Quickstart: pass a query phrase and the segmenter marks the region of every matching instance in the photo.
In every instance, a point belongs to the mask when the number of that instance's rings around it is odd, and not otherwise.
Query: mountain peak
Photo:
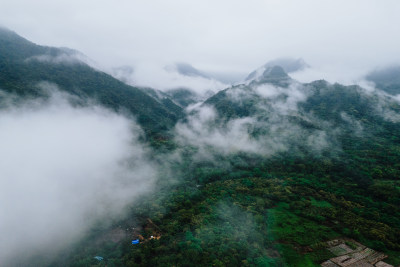
[[[256,70],[249,74],[245,81],[248,83],[270,83],[279,86],[283,86],[283,87],[287,86],[291,78],[290,77],[281,66],[276,65],[274,66],[264,66]]]
[[[296,59],[292,58],[277,58],[279,59],[272,60],[268,62],[258,69],[249,74],[245,80],[246,81],[250,81],[263,79],[267,78],[268,79],[272,78],[276,79],[277,78],[284,79],[290,78],[287,73],[290,73],[302,70],[310,66],[301,58]]]
[[[7,28],[0,26],[0,40],[4,42],[4,41],[22,43],[20,42],[27,43],[31,43],[31,42],[22,37],[15,32]]]
[[[296,58],[298,59],[292,58],[279,58],[275,59],[268,62],[263,66],[268,67],[279,66],[283,68],[283,69],[286,73],[290,73],[302,70],[307,68],[310,66],[301,58]]]
[[[6,34],[12,34],[17,35],[15,32],[5,27],[1,26],[0,27],[0,33],[1,35]]]
[[[275,65],[276,66],[266,68],[264,72],[263,73],[262,77],[267,79],[274,78],[289,78],[288,74],[287,74],[281,66]]]
[[[210,78],[208,75],[202,72],[191,65],[187,63],[178,62],[180,63],[175,63],[175,64],[171,66],[167,66],[167,69],[175,70],[177,72],[182,75],[186,76],[195,77],[200,77],[208,79]]]

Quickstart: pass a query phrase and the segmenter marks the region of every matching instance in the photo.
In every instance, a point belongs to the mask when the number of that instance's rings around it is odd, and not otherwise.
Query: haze
[[[305,79],[325,78],[333,75],[334,79],[350,80],[377,66],[400,62],[400,38],[398,34],[400,30],[400,2],[395,0],[320,1],[316,0],[292,1],[251,0],[247,1],[230,0],[210,1],[155,0],[147,1],[96,1],[2,0],[0,12],[0,24],[15,31],[26,38],[42,45],[69,47],[81,51],[104,68],[108,68],[125,65],[134,66],[152,66],[148,72],[174,62],[187,62],[202,70],[222,75],[230,74],[233,80],[238,80],[267,61],[281,56],[301,57],[314,68],[313,73],[298,77]]]

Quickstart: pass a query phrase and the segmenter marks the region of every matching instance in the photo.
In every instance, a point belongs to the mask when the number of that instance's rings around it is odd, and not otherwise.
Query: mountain
[[[177,89],[173,89],[166,91],[166,94],[172,99],[179,105],[182,107],[186,107],[190,105],[190,104],[194,104],[200,101],[200,97],[198,94],[191,90],[186,88],[175,88]]]
[[[189,89],[185,88],[179,88],[163,91],[148,87],[144,87],[143,89],[146,93],[154,98],[158,101],[163,103],[166,105],[172,104],[179,107],[180,109],[188,107],[188,106],[202,101],[201,97],[195,92]],[[172,109],[176,108],[171,106]]]
[[[287,86],[291,83],[291,79],[281,66],[273,66],[271,67],[263,67],[249,74],[245,81],[246,83],[259,84],[268,83],[273,84],[279,86]]]
[[[367,80],[375,83],[376,87],[390,94],[395,95],[400,94],[400,66],[390,66],[392,67],[388,67],[380,69],[375,70],[369,73],[366,77]]]
[[[377,106],[379,101],[383,101],[387,106],[384,107],[393,112],[398,112],[398,104],[393,100],[388,97],[384,99],[379,99],[377,95],[371,94],[366,94],[362,88],[356,85],[348,86],[337,84],[331,84],[323,80],[303,84],[294,80],[279,66],[261,68],[249,75],[251,79],[221,91],[216,94],[205,101],[203,105],[210,105],[214,106],[221,116],[228,118],[234,118],[259,114],[265,111],[267,107],[271,108],[281,103],[286,110],[292,110],[298,115],[305,112],[311,112],[322,119],[327,119],[338,120],[342,112],[355,116],[359,119],[368,117],[369,119],[374,120],[379,118],[383,120],[380,113],[372,108],[383,108]],[[277,110],[269,110],[273,112]]]
[[[117,230],[127,229],[126,233],[140,237],[140,244],[131,244],[131,239],[119,244],[103,241],[102,257],[119,266],[316,266],[343,253],[326,249],[335,244],[366,261],[375,262],[389,256],[387,262],[395,266],[400,265],[400,163],[400,104],[393,98],[377,93],[372,93],[356,85],[346,86],[319,80],[304,84],[294,80],[278,66],[263,71],[259,79],[233,86],[219,92],[191,111],[184,122],[178,122],[175,133],[179,149],[172,152],[182,152],[182,159],[172,166],[181,171],[174,173],[173,180],[182,179],[180,184],[164,189],[164,195],[156,195],[143,205],[134,206],[136,222],[124,221],[105,231],[93,231],[93,238],[82,244],[74,255],[75,263],[97,264],[92,254],[99,251],[97,244]],[[361,261],[359,266],[373,266]],[[91,246],[93,253],[86,252]],[[138,233],[130,230],[134,226]]]
[[[7,30],[0,30],[0,87],[3,91],[16,93],[22,97],[39,97],[47,95],[40,85],[42,81],[58,84],[59,89],[81,98],[94,100],[111,109],[125,109],[135,115],[149,134],[169,132],[171,142],[162,147],[149,147],[149,153],[157,178],[154,191],[146,191],[145,195],[125,209],[123,217],[98,222],[72,247],[55,255],[28,254],[19,266],[319,266],[328,260],[347,259],[357,261],[358,266],[386,266],[382,259],[396,267],[400,264],[400,106],[398,98],[354,85],[348,86],[319,80],[308,83],[301,83],[291,78],[289,73],[300,67],[290,68],[274,62],[253,72],[246,81],[227,88],[200,102],[196,94],[184,88],[162,92],[155,89],[129,86],[87,65],[80,54],[72,50],[38,46]],[[195,103],[182,120],[182,107]],[[396,80],[396,75],[381,75],[383,80]],[[198,75],[189,68],[186,73],[190,75]],[[120,71],[130,73],[132,69],[127,68]],[[129,165],[135,172],[135,164]]]
[[[254,71],[249,74],[245,80],[246,81],[252,80],[256,79],[266,71],[276,66],[279,66],[285,73],[289,73],[298,71],[303,70],[309,67],[309,66],[303,59],[299,58],[300,59],[286,58],[279,58],[268,62],[261,67]]]
[[[132,75],[134,72],[134,68],[130,66],[120,66],[122,67],[117,67],[112,69],[111,71],[113,76],[114,77],[128,84],[131,82],[129,78],[130,77],[132,77]]]
[[[174,68],[179,74],[186,76],[195,77],[201,77],[207,79],[211,79],[211,77],[195,68],[191,65],[186,63],[176,63],[170,68]]]
[[[283,68],[285,72],[290,73],[303,70],[310,67],[304,60],[305,59],[300,58],[294,59],[296,58],[292,58],[286,57],[288,58],[278,58],[274,60],[272,60],[268,62],[264,65],[266,67],[279,66]]]
[[[61,90],[85,99],[93,99],[102,105],[115,110],[122,109],[128,110],[132,115],[136,116],[139,123],[148,133],[156,133],[168,129],[174,125],[177,120],[183,116],[181,108],[173,103],[166,105],[150,96],[139,88],[128,85],[99,70],[94,69],[81,60],[78,53],[70,49],[39,46],[6,29],[0,29],[0,88],[5,91],[23,96],[42,96],[46,93],[37,85],[44,81],[56,84]]]
[[[257,106],[265,100],[260,93],[256,91],[257,88],[261,88],[263,85],[276,86],[279,88],[287,88],[290,84],[294,82],[281,66],[272,66],[274,67],[263,68],[255,71],[251,78],[246,81],[246,83],[239,84],[221,91],[208,99],[203,103],[206,105],[213,105],[219,112],[221,116],[230,118],[233,117],[237,117],[248,116],[256,113],[258,109]],[[263,90],[268,90],[268,88],[264,88]],[[240,99],[240,101],[236,100]]]
[[[205,101],[203,107],[210,106],[216,110],[217,115],[211,124],[221,128],[230,127],[241,121],[246,120],[252,122],[248,126],[242,125],[253,138],[266,140],[270,139],[280,144],[284,144],[295,155],[299,155],[304,152],[308,153],[323,144],[319,153],[330,153],[336,151],[344,158],[348,156],[341,153],[347,149],[358,150],[354,146],[363,146],[367,143],[379,143],[384,146],[393,146],[399,137],[395,132],[400,130],[400,105],[395,99],[371,93],[356,85],[348,86],[337,84],[331,84],[322,80],[304,84],[294,81],[279,67],[273,67],[266,70],[260,78],[249,83],[236,85],[219,92]],[[382,139],[383,136],[387,137],[392,136],[388,139]],[[353,139],[352,143],[347,143]]]
[[[242,79],[242,73],[229,72],[207,71],[207,72],[199,70],[191,65],[187,63],[181,63],[183,62],[179,63],[176,63],[172,65],[165,67],[169,70],[174,70],[180,74],[185,76],[192,77],[203,78],[209,80],[214,80],[220,82],[224,84],[231,84],[238,81]]]

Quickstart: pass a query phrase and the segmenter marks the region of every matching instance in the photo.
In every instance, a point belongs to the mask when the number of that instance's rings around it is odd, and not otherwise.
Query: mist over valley
[[[214,3],[212,11],[203,3],[196,1],[192,5],[174,0],[164,2],[156,0],[141,4],[122,1],[117,7],[103,1],[96,4],[40,1],[51,13],[21,0],[27,10],[19,10],[14,2],[6,1],[0,15],[0,153],[0,266],[346,266],[400,266],[400,79],[398,49],[400,40],[394,33],[398,31],[397,2],[356,1],[347,5],[344,1],[323,4],[316,1],[289,2],[257,1],[247,4],[238,1]],[[12,17],[3,10],[12,11],[19,16]],[[326,10],[340,14],[339,19]]]

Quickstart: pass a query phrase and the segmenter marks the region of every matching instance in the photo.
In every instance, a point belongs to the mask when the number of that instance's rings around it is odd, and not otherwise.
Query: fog
[[[171,166],[178,165],[185,158],[180,153],[189,146],[197,148],[195,160],[212,159],[214,154],[231,155],[237,153],[257,154],[267,158],[288,151],[311,154],[316,156],[336,153],[342,149],[337,139],[343,130],[298,108],[309,98],[308,88],[300,83],[323,79],[331,83],[360,84],[359,94],[374,98],[371,110],[388,121],[399,122],[400,116],[390,107],[394,100],[400,103],[400,95],[391,96],[376,89],[373,83],[365,81],[365,75],[374,68],[400,63],[400,15],[400,1],[359,0],[351,1],[230,0],[212,1],[153,0],[145,1],[99,1],[1,0],[0,24],[37,44],[75,49],[83,54],[69,50],[57,56],[42,55],[26,59],[57,64],[75,64],[82,61],[109,73],[129,84],[136,86],[146,86],[165,91],[177,88],[188,88],[203,96],[242,82],[249,73],[278,58],[303,58],[308,67],[293,70],[288,88],[265,84],[248,87],[252,80],[227,92],[227,98],[235,105],[242,105],[250,99],[256,99],[251,107],[255,112],[242,117],[222,118],[214,106],[200,103],[187,108],[187,118],[178,122],[172,133],[179,148],[173,153],[150,157],[151,151],[140,139],[143,133],[133,118],[59,92],[55,85],[45,83],[39,86],[49,91],[49,99],[22,100],[15,96],[0,92],[0,264],[18,265],[35,255],[55,254],[77,241],[95,224],[123,216],[127,207],[141,197],[152,191],[161,167],[165,178],[179,176]],[[365,124],[343,111],[339,118],[358,136],[364,136]],[[184,62],[209,75],[186,75],[173,65],[177,62]],[[227,222],[232,211],[225,217],[221,212],[220,217]],[[242,234],[254,233],[245,229]],[[247,219],[252,224],[253,218]]]
[[[208,159],[213,157],[214,153],[229,155],[236,153],[249,153],[269,157],[288,151],[300,155],[305,152],[316,157],[323,155],[334,156],[341,152],[340,135],[349,130],[358,137],[366,137],[364,121],[344,112],[340,113],[341,124],[317,117],[312,110],[307,112],[298,105],[304,103],[314,94],[310,86],[289,78],[282,78],[289,85],[282,87],[267,83],[248,82],[234,86],[223,92],[223,99],[222,110],[226,112],[221,113],[210,103],[197,103],[186,108],[187,120],[178,123],[175,128],[175,138],[178,143],[195,147],[197,148],[200,159]],[[352,88],[360,98],[360,103],[368,104],[370,115],[396,123],[400,121],[400,117],[394,109],[399,103],[399,95],[393,96],[375,88],[373,84],[359,80],[361,87]],[[240,113],[243,108],[250,114],[239,115],[232,111],[230,107]],[[327,84],[326,93],[333,89],[334,84]]]
[[[28,62],[35,61],[53,64],[63,64],[67,65],[82,64],[87,64],[95,68],[99,68],[99,66],[97,66],[95,62],[94,62],[86,56],[78,51],[73,50],[66,48],[61,48],[61,49],[57,55],[52,55],[46,54],[35,56],[30,57],[25,59],[25,62]]]
[[[396,0],[381,1],[377,0],[331,1],[306,0],[302,1],[280,0],[259,0],[241,1],[237,0],[205,1],[160,0],[140,1],[121,0],[116,3],[104,0],[92,1],[63,0],[59,1],[41,0],[37,1],[17,0],[3,0],[0,12],[0,24],[11,29],[37,44],[72,48],[82,52],[105,68],[109,68],[127,65],[137,67],[151,65],[156,70],[175,62],[187,62],[208,73],[217,73],[226,77],[234,73],[237,80],[268,61],[282,56],[301,57],[314,69],[314,73],[308,73],[305,78],[318,79],[344,75],[343,80],[354,80],[361,72],[400,61],[399,45],[400,19],[398,13],[400,2]],[[155,74],[153,80],[158,80]]]
[[[149,64],[144,64],[133,67],[120,68],[113,71],[113,76],[131,85],[136,86],[150,87],[165,91],[178,88],[188,88],[200,95],[214,93],[229,86],[230,85],[210,77],[198,75],[187,75],[180,73],[174,65],[160,66]]]
[[[95,105],[81,105],[71,104],[71,97],[53,90],[48,100],[19,100],[16,96],[1,94],[0,125],[0,199],[0,263],[6,265],[21,264],[31,256],[52,254],[76,241],[95,223],[99,221],[104,222],[122,215],[125,207],[151,190],[155,179],[156,168],[147,157],[147,148],[138,141],[142,131],[132,120],[122,115],[114,113]]]
[[[359,67],[340,66],[330,65],[324,65],[322,66],[312,67],[299,71],[290,74],[292,77],[297,80],[304,83],[308,83],[317,80],[325,80],[331,83],[339,83],[345,85],[352,85],[356,84],[358,85],[365,86],[365,76],[373,67],[372,65],[368,65]]]
[[[254,113],[246,116],[224,119],[212,105],[202,104],[187,107],[187,121],[178,123],[175,128],[175,135],[178,143],[197,147],[199,156],[203,158],[209,158],[215,152],[227,155],[240,152],[257,154],[266,157],[274,156],[281,152],[292,151],[302,147],[317,156],[324,152],[335,153],[339,148],[336,138],[339,130],[335,128],[327,122],[319,120],[311,113],[305,113],[298,109],[298,104],[307,100],[308,95],[306,87],[299,83],[292,81],[288,88],[284,88],[270,84],[250,85],[242,85],[229,89],[226,93],[228,100],[232,101],[232,105],[245,106],[251,103]],[[297,122],[301,121],[314,124],[314,129],[309,130]]]

